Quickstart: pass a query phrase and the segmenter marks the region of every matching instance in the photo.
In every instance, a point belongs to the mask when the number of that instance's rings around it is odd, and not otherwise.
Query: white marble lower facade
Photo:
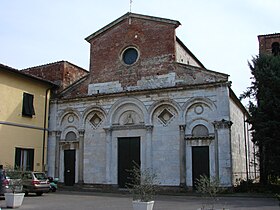
[[[210,86],[200,89],[173,89],[152,91],[152,90],[126,94],[113,94],[70,100],[56,100],[52,102],[50,112],[50,129],[48,141],[48,174],[57,177],[63,182],[65,181],[65,167],[64,150],[75,150],[75,174],[75,183],[118,185],[118,138],[135,137],[140,138],[140,152],[141,168],[152,168],[157,174],[161,185],[168,186],[182,186],[193,187],[193,147],[203,147],[209,150],[209,175],[220,178],[222,187],[234,185],[232,152],[233,146],[231,128],[232,121],[230,111],[229,89],[227,85]],[[240,156],[238,161],[243,162],[246,157]],[[239,127],[243,134],[244,127]]]

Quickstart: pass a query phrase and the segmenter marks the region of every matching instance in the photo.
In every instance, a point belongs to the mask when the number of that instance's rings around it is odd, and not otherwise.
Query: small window
[[[128,65],[132,65],[133,64],[137,61],[138,57],[138,52],[135,48],[131,47],[129,48],[128,48],[123,52],[122,57],[123,62]]]
[[[280,46],[279,42],[274,42],[272,45],[272,54],[275,56],[280,55]]]
[[[22,115],[24,116],[31,117],[36,114],[35,113],[35,112],[33,104],[34,96],[32,94],[24,93],[23,94],[23,98]]]
[[[209,135],[209,133],[207,127],[204,127],[206,126],[199,124],[201,125],[197,125],[193,128],[192,132],[192,136],[195,137],[204,137]]]
[[[67,133],[65,138],[67,142],[68,141],[76,141],[77,138],[75,133],[72,131],[71,131]]]

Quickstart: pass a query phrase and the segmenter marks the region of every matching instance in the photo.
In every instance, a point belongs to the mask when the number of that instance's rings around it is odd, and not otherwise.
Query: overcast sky
[[[247,63],[254,56],[258,54],[258,35],[276,33],[280,33],[280,0],[132,0],[132,12],[147,15],[177,20],[182,24],[176,30],[176,34],[193,53],[204,65],[208,69],[228,74],[233,83],[232,87],[238,97],[251,83],[251,75]],[[0,63],[19,69],[65,60],[89,70],[89,44],[83,39],[126,13],[130,11],[130,0],[105,0],[101,1],[93,0],[0,0]]]

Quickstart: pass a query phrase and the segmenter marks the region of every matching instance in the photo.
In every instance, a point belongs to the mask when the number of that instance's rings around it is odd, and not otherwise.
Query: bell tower
[[[258,36],[259,44],[259,54],[267,53],[272,54],[276,56],[276,55],[280,55],[280,33],[276,33],[274,34],[260,35]]]

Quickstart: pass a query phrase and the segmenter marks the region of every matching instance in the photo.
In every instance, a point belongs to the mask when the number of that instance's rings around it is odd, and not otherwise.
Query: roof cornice
[[[103,33],[114,26],[126,19],[130,18],[134,18],[147,20],[160,22],[174,25],[176,29],[181,24],[179,21],[163,18],[162,18],[151,16],[143,15],[129,12],[112,22],[107,25],[99,30],[95,32],[89,36],[84,39],[89,42],[90,42],[90,40],[99,35]]]

